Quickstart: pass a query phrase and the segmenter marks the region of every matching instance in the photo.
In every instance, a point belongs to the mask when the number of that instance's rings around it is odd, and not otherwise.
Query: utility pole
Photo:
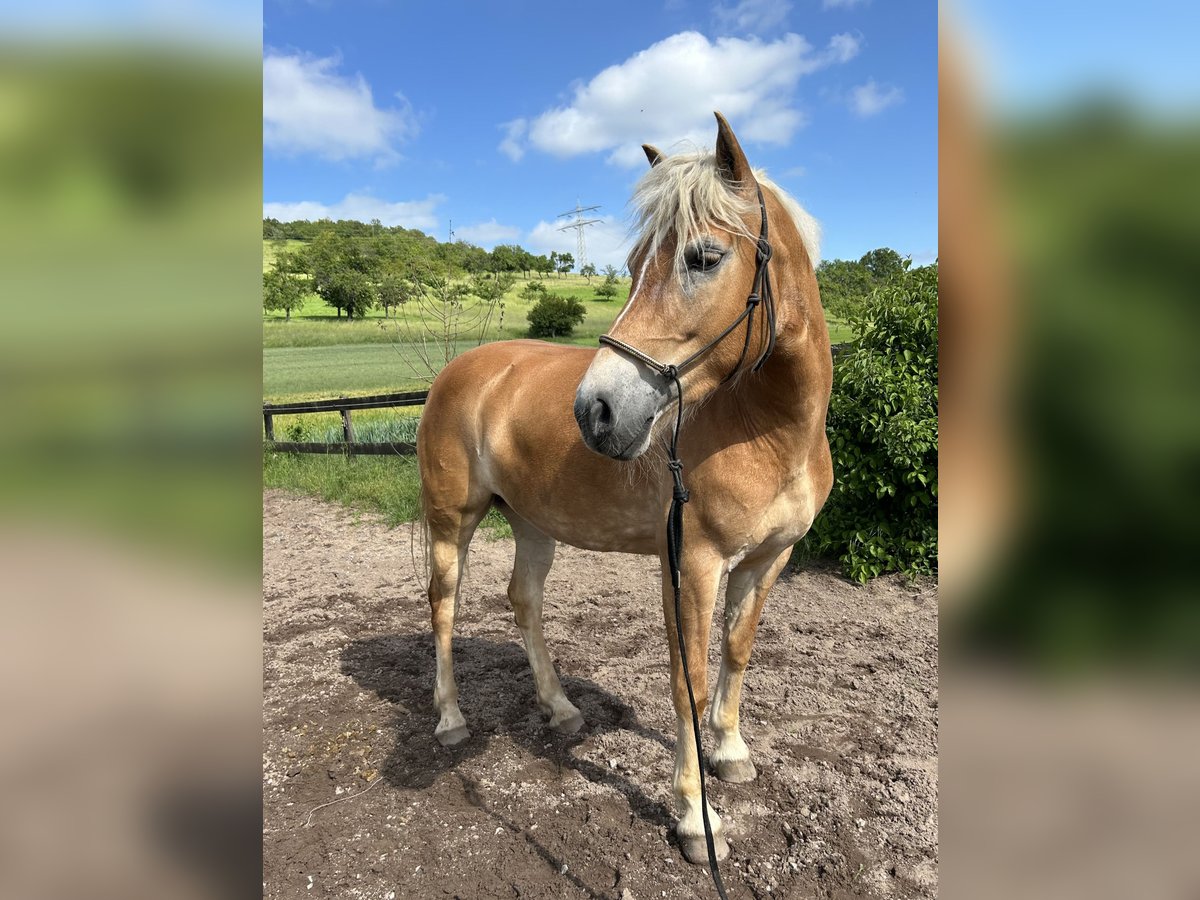
[[[556,217],[561,218],[575,216],[574,220],[557,229],[560,231],[575,230],[577,251],[576,256],[577,264],[581,270],[587,263],[586,251],[585,228],[601,221],[599,218],[585,219],[583,214],[601,208],[598,204],[583,208],[578,200],[575,208],[562,213]]]

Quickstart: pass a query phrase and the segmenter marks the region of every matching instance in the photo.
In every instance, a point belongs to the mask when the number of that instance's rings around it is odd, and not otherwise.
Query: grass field
[[[273,314],[265,314],[263,321],[263,347],[282,347],[326,346],[369,343],[384,344],[411,341],[423,332],[422,319],[403,309],[393,317],[385,318],[381,311],[374,311],[363,319],[349,320],[336,318],[333,311],[312,294],[289,321]],[[593,294],[588,288],[567,284],[562,291],[555,285],[548,285],[550,290],[566,295],[578,294],[585,305],[586,317],[583,323],[576,327],[574,339],[576,343],[591,343],[606,330],[618,313],[628,294],[628,283],[624,283],[616,300],[596,301],[588,298]],[[502,321],[497,313],[486,335],[493,340],[525,337],[529,326],[526,316],[532,304],[518,296],[527,282],[519,281],[515,288],[505,295]]]
[[[429,381],[421,376],[426,367],[413,345],[396,343],[364,343],[335,345],[290,347],[263,347],[263,391],[265,400],[277,402],[287,399],[315,399],[355,394],[427,389]],[[459,352],[475,345],[471,342],[458,345]]]
[[[263,398],[270,401],[425,388],[431,375],[412,343],[423,331],[422,323],[410,314],[388,319],[379,309],[360,320],[337,319],[334,311],[313,294],[288,322],[282,314],[266,313],[263,319]],[[622,279],[618,296],[612,301],[595,301],[595,288],[603,279],[593,277],[591,285],[579,274],[544,279],[549,290],[583,300],[588,317],[565,342],[594,347],[597,337],[607,330],[628,297],[629,279]],[[526,315],[532,304],[519,296],[528,282],[521,277],[506,295],[503,321],[492,325],[486,337],[491,340],[525,337],[528,326]],[[838,343],[851,337],[844,323],[830,319],[831,340]],[[275,259],[275,243],[264,241],[264,269]],[[456,344],[459,352],[477,344],[477,334]],[[298,241],[287,241],[290,250],[304,245]]]

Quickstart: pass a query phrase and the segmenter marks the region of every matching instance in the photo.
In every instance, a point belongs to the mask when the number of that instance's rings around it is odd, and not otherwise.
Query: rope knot
[[[671,472],[674,481],[673,494],[673,500],[678,503],[687,503],[690,498],[690,494],[683,484],[682,475],[683,466],[682,461],[676,458],[668,460],[667,466]]]
[[[662,367],[662,374],[667,378],[673,380],[678,380],[678,367],[672,364],[667,364]]]
[[[773,252],[770,242],[764,238],[760,238],[757,243],[757,258],[762,263],[766,263],[772,258]]]
[[[760,296],[756,293],[751,293],[747,299],[747,306],[756,306],[761,300]]]

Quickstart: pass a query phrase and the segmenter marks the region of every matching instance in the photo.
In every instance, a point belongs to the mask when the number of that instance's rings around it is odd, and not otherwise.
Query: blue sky
[[[970,60],[988,102],[1004,116],[1068,106],[1082,96],[1104,93],[1122,97],[1146,110],[1193,115],[1200,102],[1200,79],[1196,64],[1196,46],[1200,25],[1200,6],[1178,0],[1142,0],[1138,4],[1096,3],[1092,0],[1060,0],[1050,3],[1021,0],[958,0],[952,8],[956,34],[968,41]]]
[[[576,3],[402,3],[385,0],[267,0],[264,9],[264,211],[279,218],[355,218],[419,228],[445,241],[451,219],[456,236],[489,247],[498,242],[516,242],[537,253],[574,249],[574,236],[556,231],[556,215],[576,204],[600,204],[601,223],[588,231],[589,257],[598,263],[622,264],[630,190],[647,166],[638,145],[649,140],[669,153],[692,144],[711,146],[715,137],[714,108],[725,112],[754,165],[763,167],[817,217],[824,229],[822,258],[857,258],[873,247],[890,246],[925,263],[937,255],[936,4],[882,0],[756,0]]]

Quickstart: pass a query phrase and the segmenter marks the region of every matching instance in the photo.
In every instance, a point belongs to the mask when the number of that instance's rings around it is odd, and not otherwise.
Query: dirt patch
[[[410,531],[307,498],[269,490],[264,499],[264,897],[641,898],[715,896],[707,870],[684,863],[670,834],[674,731],[656,560],[626,555],[593,553],[561,546],[547,584],[546,637],[567,694],[587,719],[584,731],[567,739],[547,730],[535,705],[532,679],[505,595],[514,544],[476,535],[454,640],[461,705],[474,737],[460,750],[443,750],[434,739],[433,656],[423,585],[410,557]],[[858,588],[826,568],[784,574],[767,604],[745,687],[741,722],[760,776],[748,786],[709,781],[710,798],[725,819],[732,851],[721,870],[731,897],[935,897],[937,888],[937,586],[886,578]],[[710,653],[710,678],[716,673],[718,620]]]

